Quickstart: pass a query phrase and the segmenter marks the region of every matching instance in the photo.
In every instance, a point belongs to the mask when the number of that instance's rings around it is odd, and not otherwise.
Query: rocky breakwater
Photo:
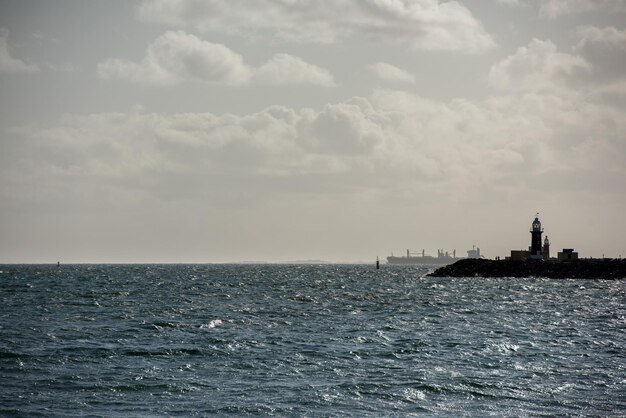
[[[626,259],[581,259],[574,261],[563,262],[551,261],[524,261],[502,260],[470,259],[462,259],[453,264],[439,268],[427,276],[434,277],[514,277],[518,278],[525,277],[539,277],[559,279],[573,278],[578,279],[626,279]]]

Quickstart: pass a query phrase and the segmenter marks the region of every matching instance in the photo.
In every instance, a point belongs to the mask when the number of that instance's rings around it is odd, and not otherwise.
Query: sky
[[[462,255],[475,244],[489,259],[530,246],[530,223],[538,212],[553,252],[574,247],[582,257],[626,257],[626,0],[266,0],[18,1],[0,0],[0,263],[98,263],[159,262],[188,263],[258,261],[278,262],[313,259],[335,262],[369,261],[410,250],[434,255],[439,248]]]

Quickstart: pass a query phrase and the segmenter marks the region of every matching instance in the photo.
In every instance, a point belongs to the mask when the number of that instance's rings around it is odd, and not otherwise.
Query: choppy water
[[[626,281],[425,278],[423,269],[405,267],[374,269],[370,266],[182,265],[70,265],[62,266],[0,266],[0,416],[108,416],[217,415],[338,416],[425,415],[429,416],[626,415]]]

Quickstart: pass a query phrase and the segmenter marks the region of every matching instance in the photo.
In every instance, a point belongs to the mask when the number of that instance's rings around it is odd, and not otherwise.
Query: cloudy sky
[[[489,258],[529,246],[529,227],[537,211],[554,248],[574,247],[584,256],[626,256],[626,0],[268,0],[22,1],[0,0],[0,262],[212,262],[314,259],[333,261],[368,261],[410,249],[435,254],[437,247],[463,254],[475,243]]]

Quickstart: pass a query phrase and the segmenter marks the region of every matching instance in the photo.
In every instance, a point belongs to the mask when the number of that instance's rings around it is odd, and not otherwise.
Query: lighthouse
[[[532,260],[543,260],[542,241],[541,237],[543,230],[537,214],[534,220],[530,231],[531,235],[530,258]]]

